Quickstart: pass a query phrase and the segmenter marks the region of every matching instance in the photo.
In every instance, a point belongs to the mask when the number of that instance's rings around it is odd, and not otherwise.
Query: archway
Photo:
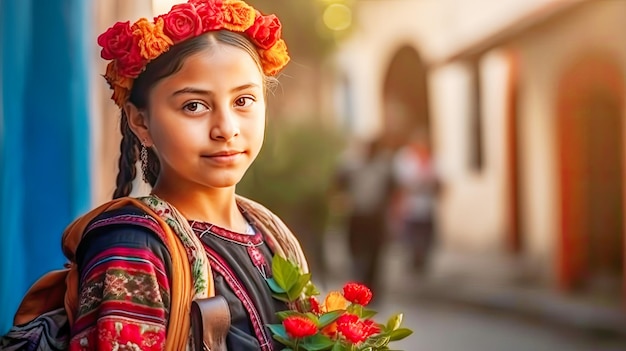
[[[430,122],[426,76],[426,70],[420,56],[416,50],[409,46],[402,46],[394,55],[389,64],[383,87],[383,133],[392,140],[400,143],[406,140],[413,131],[421,130],[429,135],[430,127]]]

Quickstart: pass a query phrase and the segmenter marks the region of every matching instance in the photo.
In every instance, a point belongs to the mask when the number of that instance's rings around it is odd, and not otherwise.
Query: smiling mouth
[[[202,158],[212,163],[222,165],[231,165],[237,163],[240,157],[243,156],[245,152],[239,152],[229,151],[227,152],[220,152],[207,155],[202,155]]]
[[[231,157],[245,153],[242,151],[225,151],[223,152],[219,152],[211,154],[206,155],[202,155],[202,157],[209,158]]]

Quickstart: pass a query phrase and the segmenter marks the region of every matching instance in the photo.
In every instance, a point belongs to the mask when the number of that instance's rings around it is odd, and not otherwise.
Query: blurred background
[[[298,235],[311,262],[315,278],[324,289],[338,289],[347,278],[363,281],[372,287],[381,317],[402,311],[415,334],[398,346],[407,350],[626,350],[626,233],[624,211],[626,87],[626,0],[249,0],[260,11],[278,14],[292,59],[269,102],[267,139],[263,151],[238,188],[238,192],[261,202],[281,216]],[[0,211],[0,331],[4,334],[25,291],[40,275],[65,263],[60,247],[61,231],[77,216],[112,197],[119,153],[119,116],[102,75],[105,68],[95,38],[113,23],[165,13],[176,0],[0,0],[0,163],[2,177]],[[135,195],[149,191],[138,181]]]

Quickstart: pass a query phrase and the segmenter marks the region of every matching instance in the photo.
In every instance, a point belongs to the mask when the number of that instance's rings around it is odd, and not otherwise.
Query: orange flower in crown
[[[133,82],[145,68],[148,63],[169,50],[173,45],[208,32],[223,29],[244,34],[257,48],[264,74],[274,77],[289,61],[286,44],[281,38],[281,23],[275,15],[263,15],[242,0],[189,0],[188,2],[174,5],[168,13],[156,17],[153,21],[143,18],[132,24],[128,22],[118,22],[98,37],[98,44],[102,47],[101,58],[111,61],[104,76],[113,91],[112,98],[121,109],[128,99]]]

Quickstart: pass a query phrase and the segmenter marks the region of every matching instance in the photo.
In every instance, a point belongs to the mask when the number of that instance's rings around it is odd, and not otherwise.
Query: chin
[[[205,183],[211,187],[216,188],[225,188],[232,187],[238,184],[242,180],[243,175],[237,174],[228,174],[230,172],[224,172],[227,174],[216,175],[211,176],[209,180],[208,178]]]

